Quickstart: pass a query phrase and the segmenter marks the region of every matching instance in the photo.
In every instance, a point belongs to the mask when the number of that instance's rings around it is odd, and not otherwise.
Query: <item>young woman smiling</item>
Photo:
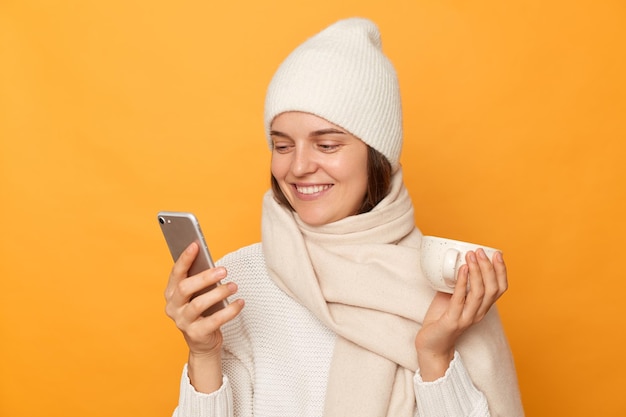
[[[273,147],[271,172],[279,191],[303,222],[315,226],[330,223],[358,213],[363,203],[368,183],[367,161],[368,147],[364,142],[342,129],[323,119],[308,113],[296,112],[286,112],[277,116],[272,123],[271,135]]]
[[[198,250],[194,243],[183,253],[171,271],[166,293],[166,310],[183,334],[190,354],[181,379],[180,400],[174,416],[235,416],[239,417],[322,416],[398,417],[423,416],[500,416],[515,417],[523,415],[512,358],[494,304],[507,289],[507,269],[500,253],[489,260],[482,249],[468,254],[452,295],[435,292],[422,275],[419,261],[421,233],[414,223],[413,205],[405,187],[399,160],[403,136],[399,89],[394,67],[382,52],[378,27],[368,19],[341,20],[304,42],[281,63],[269,86],[265,106],[265,130],[272,153],[271,170],[272,187],[263,200],[262,242],[237,250],[220,260],[217,267],[188,278],[188,270]],[[206,318],[201,313],[212,304],[231,296],[229,306]],[[226,284],[193,299],[192,295],[221,279]]]

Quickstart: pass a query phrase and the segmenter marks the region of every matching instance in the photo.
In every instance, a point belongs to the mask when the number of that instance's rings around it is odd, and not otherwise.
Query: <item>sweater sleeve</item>
[[[189,378],[186,364],[183,370],[180,385],[179,403],[172,417],[248,417],[252,416],[253,391],[249,372],[239,359],[227,351],[223,351],[222,365],[224,370],[222,385],[215,393],[207,394],[196,391]]]
[[[218,391],[210,394],[201,393],[195,390],[189,379],[187,369],[187,365],[185,365],[181,379],[180,387],[179,402],[178,406],[174,412],[173,417],[233,417],[233,411],[232,391],[228,377],[224,374],[222,385]]]
[[[418,413],[418,417],[490,417],[487,399],[474,385],[463,363],[459,353],[455,352],[454,358],[444,376],[432,382],[423,382],[418,368],[414,378],[414,386]]]

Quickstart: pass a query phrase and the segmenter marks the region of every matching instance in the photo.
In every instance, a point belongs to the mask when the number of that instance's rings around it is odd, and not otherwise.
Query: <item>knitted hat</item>
[[[272,142],[269,135],[271,123],[276,116],[286,111],[299,111],[313,114],[341,127],[384,155],[395,169],[398,165],[402,144],[402,120],[401,101],[396,73],[392,64],[382,52],[379,30],[373,22],[362,18],[350,18],[334,24],[307,40],[293,51],[279,67],[268,87],[265,105],[265,126],[267,138],[271,148]]]

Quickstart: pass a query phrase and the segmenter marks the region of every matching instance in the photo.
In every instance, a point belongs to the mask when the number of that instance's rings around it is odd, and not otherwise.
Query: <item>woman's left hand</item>
[[[459,269],[457,280],[453,294],[437,292],[426,314],[423,325],[415,338],[415,346],[417,351],[421,377],[423,381],[433,381],[443,376],[454,356],[456,341],[466,330],[483,319],[492,306],[508,288],[507,274],[506,267],[500,252],[495,254],[491,262],[481,248],[475,252],[469,251],[466,256],[466,264]]]

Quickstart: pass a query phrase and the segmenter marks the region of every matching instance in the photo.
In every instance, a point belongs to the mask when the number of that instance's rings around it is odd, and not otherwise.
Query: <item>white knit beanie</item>
[[[293,51],[279,67],[268,87],[265,105],[265,126],[267,138],[271,148],[272,141],[269,135],[271,123],[276,116],[286,111],[299,111],[313,114],[343,128],[386,156],[394,169],[398,165],[403,139],[401,102],[397,77],[393,65],[382,52],[380,34],[377,27],[372,21],[361,18],[350,18],[334,24],[307,40]]]

